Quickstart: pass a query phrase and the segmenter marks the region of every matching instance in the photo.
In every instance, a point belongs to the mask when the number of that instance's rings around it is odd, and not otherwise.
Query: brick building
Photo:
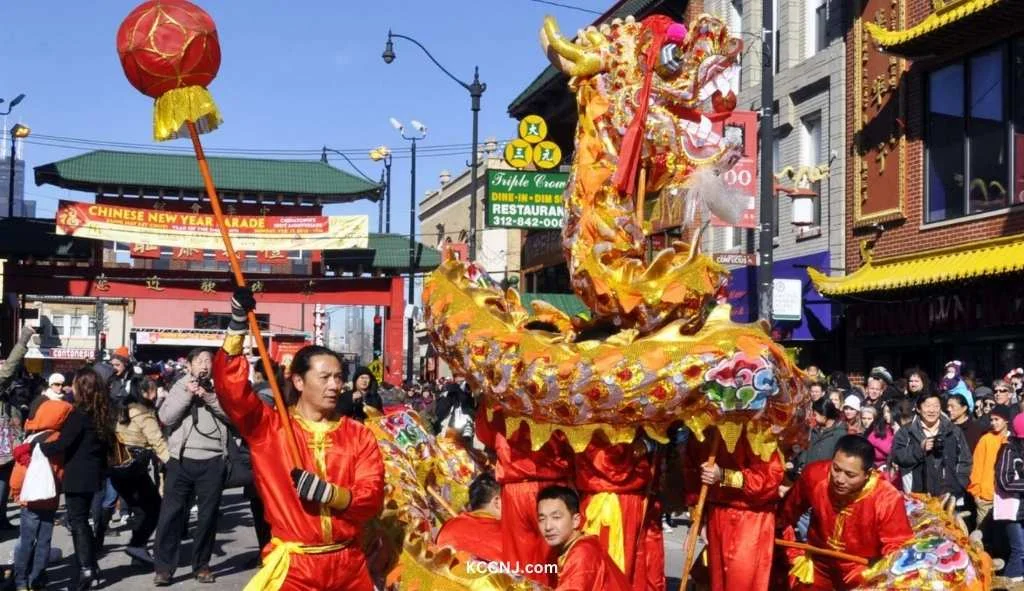
[[[845,367],[854,374],[882,364],[897,372],[918,365],[934,376],[948,360],[959,359],[985,382],[1024,362],[1024,281],[1024,68],[1024,3],[998,0],[860,0],[854,3],[847,33],[847,158],[846,259],[847,275],[830,277],[811,271],[817,289],[843,305],[845,320]]]

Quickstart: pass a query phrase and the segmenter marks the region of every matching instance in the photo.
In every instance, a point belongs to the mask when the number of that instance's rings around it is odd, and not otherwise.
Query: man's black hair
[[[826,419],[836,421],[840,419],[840,412],[830,400],[826,397],[822,397],[812,403],[812,411],[826,417]]]
[[[918,396],[915,405],[919,410],[928,399],[934,398],[938,399],[941,405],[943,400],[941,395],[937,392],[933,391],[926,391]]]
[[[491,472],[484,472],[476,477],[471,483],[469,487],[469,504],[470,510],[478,510],[491,502],[494,498],[500,494],[500,486]]]
[[[537,497],[538,506],[542,500],[562,500],[569,510],[570,514],[577,514],[580,510],[580,501],[578,493],[574,490],[568,487],[560,485],[552,485],[546,487],[540,491]]]
[[[854,434],[849,434],[842,437],[837,441],[835,451],[833,457],[840,452],[844,453],[845,455],[859,457],[862,462],[862,466],[865,472],[871,470],[874,465],[875,450],[873,446],[865,437]]]

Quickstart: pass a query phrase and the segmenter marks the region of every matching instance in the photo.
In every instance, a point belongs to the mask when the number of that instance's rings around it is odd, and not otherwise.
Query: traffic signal
[[[373,339],[372,343],[373,351],[373,358],[378,359],[382,357],[382,344],[383,334],[382,317],[376,314],[373,318]]]

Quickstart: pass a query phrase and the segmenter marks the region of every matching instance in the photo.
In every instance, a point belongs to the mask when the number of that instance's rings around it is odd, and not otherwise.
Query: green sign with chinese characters
[[[487,227],[533,229],[561,229],[564,217],[563,194],[568,182],[568,173],[538,171],[488,170],[486,223]]]

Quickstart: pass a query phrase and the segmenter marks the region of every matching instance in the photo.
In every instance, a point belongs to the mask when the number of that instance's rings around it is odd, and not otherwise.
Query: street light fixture
[[[392,117],[390,121],[393,127],[398,130],[402,139],[411,142],[411,177],[409,223],[409,259],[407,301],[407,306],[412,306],[414,297],[415,255],[416,246],[415,235],[416,194],[416,152],[417,142],[426,138],[426,126],[414,119],[411,123],[418,133],[414,135],[407,135],[403,123]],[[406,353],[406,376],[409,383],[413,382],[413,348],[415,343],[414,320],[412,313],[407,313],[407,333],[408,345]]]
[[[11,143],[11,149],[9,175],[8,210],[8,219],[14,218],[14,199],[16,164],[16,140],[28,137],[31,131],[30,128],[19,123],[13,126],[10,131]],[[20,102],[24,95],[18,95],[11,103],[6,113]]]
[[[382,58],[386,64],[392,63],[396,56],[394,49],[393,38],[404,39],[418,46],[437,67],[452,80],[464,88],[469,92],[471,100],[472,121],[472,159],[471,174],[470,227],[468,246],[470,260],[474,260],[476,256],[476,237],[477,215],[476,198],[478,186],[478,170],[480,159],[478,152],[479,133],[478,118],[480,107],[480,100],[487,87],[485,83],[480,82],[479,78],[478,67],[474,67],[474,74],[472,82],[467,83],[457,78],[441,65],[427,49],[418,41],[405,35],[395,34],[389,29],[385,48],[382,54]],[[426,133],[424,128],[420,133]]]
[[[0,114],[1,115],[5,116],[10,114],[13,108],[17,106],[24,99],[26,95],[23,93],[18,95],[8,103],[8,106],[6,111]],[[4,103],[4,99],[0,99],[0,104]]]

